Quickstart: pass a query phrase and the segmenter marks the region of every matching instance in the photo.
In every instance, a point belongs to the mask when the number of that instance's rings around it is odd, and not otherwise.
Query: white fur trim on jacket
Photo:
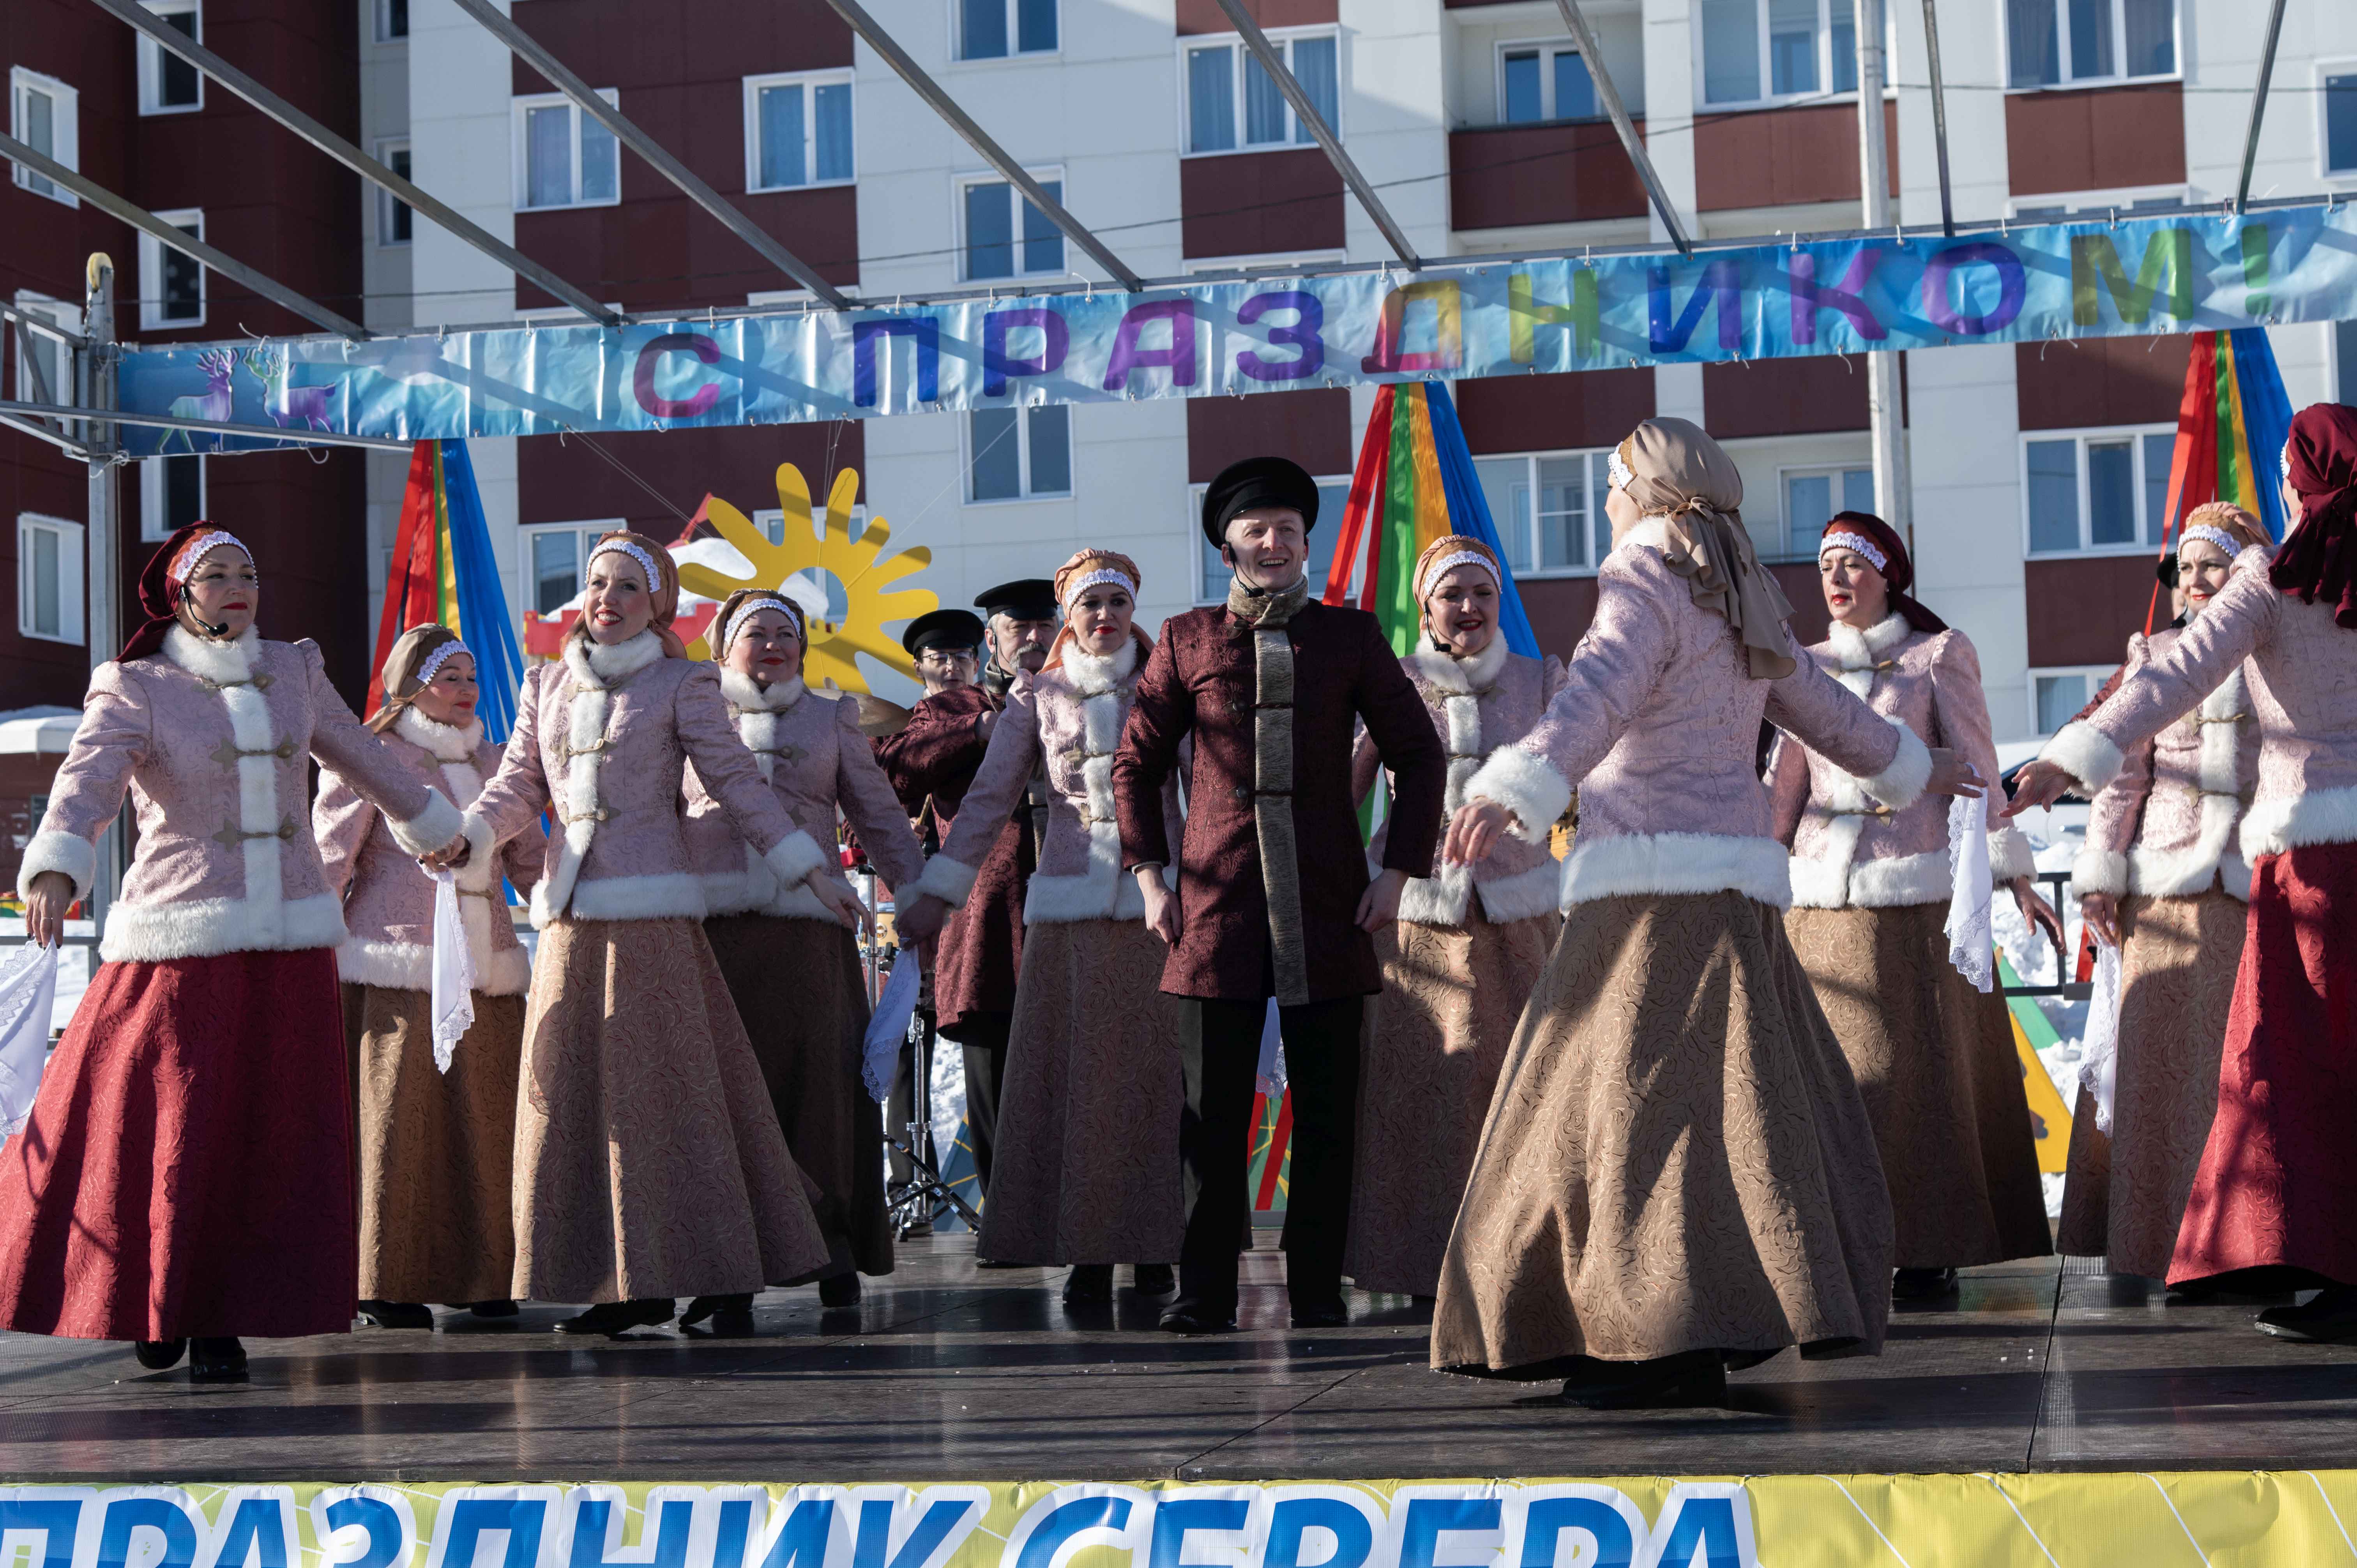
[[[578,883],[571,889],[570,909],[559,909],[545,896],[548,880],[534,888],[530,912],[534,928],[543,928],[560,914],[569,913],[573,918],[615,920],[681,918],[702,919],[707,913],[701,877],[690,871],[598,878]]]
[[[826,865],[829,857],[808,832],[798,829],[771,847],[763,857],[764,864],[783,888],[802,884]]]
[[[1079,874],[1030,877],[1023,913],[1026,923],[1068,923],[1096,918],[1143,919],[1145,902],[1133,876],[1124,874],[1111,771],[1130,707],[1139,650],[1134,638],[1107,657],[1068,649],[1061,665],[1078,697],[1082,722],[1081,766],[1083,823],[1088,842],[1088,870]]]
[[[1600,898],[1633,895],[1690,895],[1732,890],[1781,909],[1792,904],[1788,851],[1773,838],[1669,832],[1577,839],[1562,867],[1561,909]]]
[[[420,855],[442,849],[462,834],[463,823],[459,809],[440,792],[429,792],[426,803],[414,817],[402,821],[386,816],[387,825],[397,843],[412,855]]]
[[[608,879],[611,883],[665,883],[667,890],[651,897],[656,908],[616,913],[594,912],[576,897],[576,882],[595,832],[594,813],[601,804],[597,783],[612,685],[663,656],[659,639],[649,630],[619,644],[607,645],[575,637],[565,643],[564,661],[575,683],[566,737],[566,820],[562,823],[555,865],[533,892],[532,918],[536,929],[569,908],[583,918],[664,918],[690,913],[668,885],[682,881],[694,890],[693,918],[705,913],[700,886],[692,873]],[[601,897],[600,904],[633,901],[617,887]]]
[[[1525,872],[1474,884],[1486,918],[1494,925],[1551,914],[1557,908],[1563,880],[1563,867],[1550,857]]]
[[[1827,639],[1840,666],[1835,678],[1863,701],[1870,694],[1876,674],[1875,664],[1910,635],[1911,628],[1903,617],[1894,613],[1863,633],[1837,620],[1830,625]]]
[[[20,899],[29,897],[33,879],[43,873],[54,871],[67,875],[72,883],[73,898],[79,900],[86,895],[94,878],[96,852],[94,844],[67,832],[53,831],[37,833],[27,843],[21,858],[16,887]]]
[[[338,950],[339,978],[348,983],[393,989],[430,992],[432,949],[419,944],[370,941],[349,938]],[[486,995],[519,995],[529,992],[530,962],[521,947],[477,954],[477,993]]]
[[[1516,818],[1509,830],[1526,842],[1544,843],[1553,826],[1569,806],[1574,793],[1572,783],[1543,758],[1517,746],[1504,746],[1492,752],[1462,787],[1465,800],[1486,798],[1506,807]]]
[[[1502,637],[1495,637],[1480,653],[1463,660],[1435,649],[1405,656],[1402,664],[1441,695],[1442,726],[1447,762],[1444,800],[1444,822],[1467,801],[1469,786],[1487,757],[1478,703],[1492,688],[1509,653]],[[1403,886],[1399,918],[1419,924],[1450,928],[1462,926],[1476,883],[1468,866],[1443,865],[1428,878],[1411,878]],[[1541,868],[1550,874],[1547,900],[1541,912],[1552,911],[1556,868],[1552,863]]]
[[[1133,874],[1116,871],[1116,879],[1109,891],[1097,873],[1060,875],[1033,875],[1028,881],[1024,916],[1026,924],[1075,923],[1091,919],[1142,920],[1145,913],[1144,897]],[[1160,871],[1166,887],[1176,891],[1177,869],[1165,865]]]
[[[1895,811],[1905,810],[1921,797],[1931,778],[1932,761],[1928,746],[1901,722],[1892,717],[1889,721],[1899,733],[1899,748],[1890,764],[1876,774],[1860,778],[1858,781],[1866,795]]]
[[[2040,759],[2062,767],[2082,788],[2079,792],[2091,798],[2119,773],[2125,759],[2122,751],[2085,721],[2074,720],[2061,727],[2039,752]]]
[[[2004,827],[1989,832],[1989,856],[1993,883],[2002,885],[2022,877],[2034,875],[2036,869],[2033,851],[2028,840],[2017,828]]]
[[[2091,894],[2106,894],[2116,897],[2126,894],[2128,885],[2128,860],[2126,854],[2094,849],[2083,849],[2074,857],[2071,869],[2071,886],[2075,895],[2082,897]]]
[[[2229,894],[2247,901],[2250,873],[2246,860],[2234,853],[2237,827],[2244,811],[2239,795],[2241,725],[2251,723],[2242,671],[2238,668],[2201,703],[2195,784],[2200,790],[2195,843],[2176,851],[2157,851],[2133,845],[2127,853],[2128,891],[2149,896],[2181,897],[2199,895],[2219,882]]]
[[[1793,908],[1898,908],[1948,901],[1953,891],[1948,852],[1941,849],[1918,854],[1847,862],[1846,877],[1834,860],[1793,858],[1789,871]],[[1857,818],[1837,820],[1830,832],[1839,836],[1845,825],[1857,823]]]
[[[397,734],[430,753],[441,763],[470,763],[481,743],[483,726],[480,718],[472,719],[464,726],[451,725],[429,719],[413,704],[401,709],[393,726]]]
[[[103,961],[156,961],[238,951],[286,951],[340,946],[347,937],[339,898],[330,892],[296,899],[207,899],[153,904],[115,903],[109,913],[99,953]]]
[[[749,676],[726,667],[719,671],[724,695],[735,713],[735,724],[740,738],[753,754],[763,781],[772,781],[777,758],[780,718],[802,700],[807,690],[805,682],[799,677],[764,688]]]
[[[945,855],[937,854],[928,860],[920,879],[909,892],[910,897],[931,894],[953,908],[963,907],[969,897],[978,875],[978,868],[967,866]]]
[[[2245,812],[2241,828],[2241,848],[2244,860],[2255,864],[2261,856],[2307,845],[2357,842],[2357,788],[2346,787],[2313,791],[2291,799],[2256,802]]]

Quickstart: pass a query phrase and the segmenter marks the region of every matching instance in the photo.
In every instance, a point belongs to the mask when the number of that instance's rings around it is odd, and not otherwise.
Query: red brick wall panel
[[[1263,29],[1334,25],[1339,19],[1338,0],[1244,0],[1244,9]],[[1234,27],[1216,0],[1177,0],[1176,15],[1177,31],[1179,36],[1234,33]]]
[[[2010,190],[2016,196],[2063,194],[2096,189],[2181,184],[2187,178],[2182,84],[2169,81],[2139,85],[2007,94],[2005,104]]]
[[[2025,430],[2061,429],[2139,424],[2175,423],[2190,354],[2190,335],[2164,335],[2141,338],[2099,338],[2017,345],[2017,392],[2020,427]]]
[[[1327,476],[1351,472],[1357,452],[1347,388],[1317,388],[1261,393],[1242,397],[1195,398],[1186,401],[1189,483],[1208,483],[1231,463],[1248,456],[1278,455],[1294,460],[1313,475]]]
[[[1638,424],[1654,413],[1654,375],[1650,366],[1632,369],[1464,380],[1451,388],[1469,448],[1476,455],[1590,448],[1617,445]]]
[[[1609,124],[1584,123],[1574,124],[1521,125],[1456,131],[1450,136],[1452,228],[1461,231],[1643,216],[1647,210],[1646,192]]]
[[[1705,211],[1858,199],[1860,171],[1857,113],[1853,104],[1831,104],[1697,115],[1695,124],[1697,208]],[[1899,194],[1898,123],[1895,102],[1885,102],[1890,194]]]
[[[1180,163],[1183,254],[1189,259],[1275,254],[1309,251],[1340,251],[1345,243],[1344,188],[1340,177],[1318,149],[1309,149],[1183,158]]]
[[[2029,662],[2032,667],[2117,664],[2125,660],[2127,637],[2143,630],[2156,585],[2153,556],[2140,555],[2030,560],[2024,564]],[[2170,615],[2165,595],[2158,608],[2157,624],[2166,624]]]
[[[1721,439],[1868,429],[1867,377],[1863,356],[1824,356],[1706,364],[1703,368],[1706,427]]]
[[[864,425],[856,421],[732,428],[697,428],[597,435],[594,442],[668,500],[669,508],[587,447],[583,437],[533,436],[521,440],[518,450],[519,521],[527,524],[623,518],[631,528],[666,541],[676,537],[707,493],[716,495],[748,514],[778,507],[775,469],[786,462],[800,467],[817,508],[823,505],[834,473],[848,467],[864,473]]]

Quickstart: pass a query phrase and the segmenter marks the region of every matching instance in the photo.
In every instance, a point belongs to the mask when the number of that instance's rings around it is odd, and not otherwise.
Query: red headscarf
[[[144,566],[137,583],[138,605],[145,618],[116,656],[121,662],[158,653],[170,628],[177,624],[180,588],[203,556],[217,548],[235,548],[247,554],[244,544],[210,522],[200,520],[173,532]],[[206,535],[214,535],[211,542],[192,553],[191,549]]]
[[[2302,520],[2289,532],[2271,567],[2270,579],[2279,590],[2312,604],[2320,597],[2333,606],[2338,626],[2357,630],[2357,408],[2319,403],[2295,415],[2283,456],[2284,477],[2305,502]]]
[[[1873,564],[1887,583],[1889,610],[1903,617],[1913,630],[1932,635],[1948,629],[1947,624],[1909,594],[1914,579],[1911,559],[1899,534],[1879,518],[1859,511],[1840,511],[1827,523],[1821,536],[1820,555],[1835,535],[1846,533],[1862,537],[1884,560]]]

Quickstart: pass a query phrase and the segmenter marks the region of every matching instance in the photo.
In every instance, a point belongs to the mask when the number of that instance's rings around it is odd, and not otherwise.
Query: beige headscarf
[[[1720,446],[1698,426],[1682,418],[1659,417],[1642,422],[1620,445],[1615,456],[1631,475],[1623,486],[1644,515],[1663,518],[1671,540],[1663,559],[1673,572],[1688,580],[1694,603],[1727,619],[1745,647],[1751,678],[1775,681],[1792,673],[1796,666],[1783,625],[1792,609],[1776,583],[1762,568],[1739,515],[1744,489],[1738,469]]]
[[[419,677],[430,656],[448,645],[458,644],[457,651],[468,652],[457,633],[440,623],[425,623],[404,630],[389,652],[382,672],[385,700],[378,710],[367,722],[368,727],[380,734],[389,731],[398,721],[402,712],[413,704],[425,682]]]

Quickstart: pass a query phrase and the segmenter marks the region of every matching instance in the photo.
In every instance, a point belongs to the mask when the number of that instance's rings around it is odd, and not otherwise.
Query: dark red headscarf
[[[2304,514],[2277,552],[2269,576],[2278,589],[2312,604],[2320,597],[2333,606],[2338,626],[2357,630],[2357,407],[2319,403],[2295,415],[2283,457],[2284,477],[2303,499]]]
[[[245,546],[216,525],[200,520],[173,532],[147,561],[137,582],[138,606],[145,618],[116,656],[121,662],[159,652],[170,628],[177,623],[179,589],[203,555],[222,545],[245,551]],[[191,555],[189,548],[206,534],[222,535],[218,543]]]
[[[1889,610],[1903,617],[1913,630],[1932,635],[1948,629],[1947,624],[1909,594],[1914,580],[1911,560],[1899,534],[1879,518],[1863,512],[1846,510],[1836,514],[1826,525],[1821,537],[1820,556],[1829,540],[1843,532],[1864,538],[1885,560],[1876,567],[1887,582]]]

